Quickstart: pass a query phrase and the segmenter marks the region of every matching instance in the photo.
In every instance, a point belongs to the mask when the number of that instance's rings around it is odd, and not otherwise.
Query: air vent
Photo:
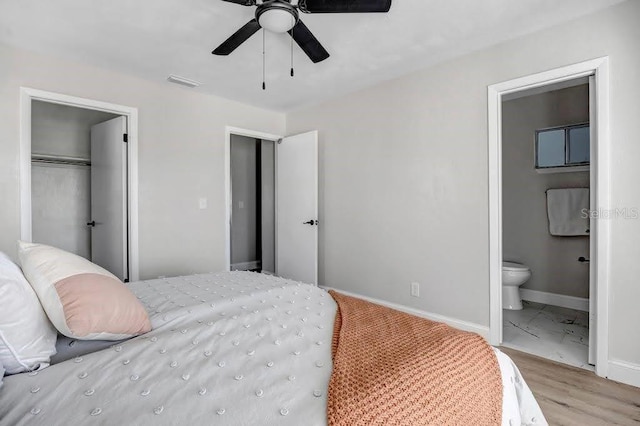
[[[201,85],[201,83],[193,80],[178,76],[174,75],[170,75],[167,79],[168,81],[173,83],[182,85],[193,88],[193,87],[197,87]]]

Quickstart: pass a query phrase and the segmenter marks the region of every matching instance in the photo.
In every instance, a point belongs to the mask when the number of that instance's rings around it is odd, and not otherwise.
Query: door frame
[[[129,206],[128,213],[129,281],[139,281],[139,239],[138,216],[138,112],[137,108],[63,94],[25,87],[20,87],[20,197],[21,239],[28,242],[32,241],[31,171],[31,149],[32,101],[40,101],[85,109],[101,111],[127,117],[128,137],[128,202]]]
[[[225,126],[225,270],[231,271],[231,214],[232,208],[231,201],[231,135],[245,136],[251,138],[271,140],[275,142],[284,137],[280,135],[276,135],[264,132],[240,128],[229,126]],[[275,245],[277,248],[277,179],[275,185],[275,216],[276,220]],[[275,166],[277,169],[277,156]],[[275,263],[277,266],[277,257]],[[276,252],[273,256],[277,256]]]
[[[591,176],[595,176],[595,181],[591,181],[590,185],[594,194],[594,204],[596,211],[607,211],[610,207],[610,170],[609,63],[608,56],[595,59],[519,78],[488,86],[488,140],[489,192],[489,270],[490,292],[490,320],[489,343],[498,347],[502,342],[503,327],[502,320],[502,132],[502,97],[509,94],[591,75],[595,76],[596,92],[596,148],[591,157]],[[610,223],[606,220],[592,220],[591,238],[595,238],[595,253],[590,254],[596,292],[589,297],[595,297],[596,342],[589,342],[596,345],[596,374],[605,378],[608,371],[608,345],[610,253]]]

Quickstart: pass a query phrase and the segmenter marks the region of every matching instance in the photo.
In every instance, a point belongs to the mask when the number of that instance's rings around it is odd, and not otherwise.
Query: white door
[[[276,239],[276,274],[282,277],[317,285],[318,231],[318,167],[317,148],[318,140],[317,131],[310,132],[284,138],[276,147],[276,196],[277,200]]]
[[[597,222],[594,218],[590,218],[590,228],[589,280],[589,346],[588,363],[592,365],[596,364],[596,346],[597,342],[596,327],[596,317],[597,313],[596,296],[596,267],[597,263],[596,254],[596,230]],[[590,210],[595,212],[596,204],[596,178],[597,158],[593,158],[597,147],[596,92],[595,77],[590,75],[589,80],[589,101],[590,135]]]
[[[118,117],[111,120],[93,126],[91,130],[91,206],[92,224],[91,247],[92,261],[108,270],[124,281],[128,279],[128,233],[127,218],[128,214],[127,201],[127,145],[124,140],[126,132],[126,117]]]

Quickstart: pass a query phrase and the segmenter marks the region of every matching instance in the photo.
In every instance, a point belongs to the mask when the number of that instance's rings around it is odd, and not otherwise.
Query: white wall
[[[32,101],[32,153],[68,156],[89,159],[91,149],[91,126],[114,118],[118,115],[103,112],[38,101]]]
[[[86,223],[91,221],[91,205],[90,192],[91,170],[89,166],[39,164],[34,162],[31,169],[32,207],[32,241],[57,247],[91,260],[91,232]]]
[[[611,61],[611,109],[612,201],[614,207],[639,207],[640,155],[640,88],[637,77],[640,66],[640,24],[640,2],[630,1],[575,21],[453,60],[387,83],[287,115],[287,134],[313,129],[320,130],[320,280],[322,284],[487,326],[489,322],[487,101],[487,85],[606,55]],[[612,256],[609,340],[610,358],[640,365],[640,330],[634,325],[640,323],[639,246],[640,220],[612,220]],[[409,281],[421,282],[421,299],[409,296]]]
[[[165,82],[152,82],[102,69],[0,45],[0,236],[0,250],[16,258],[16,241],[20,236],[19,168],[19,88],[23,86],[139,108],[139,201],[140,275],[142,279],[158,276],[221,270],[225,268],[225,230],[224,159],[225,125],[278,134],[284,133],[285,119],[284,114],[263,110],[220,98],[203,94]],[[208,208],[200,211],[198,204],[199,197],[208,198]]]
[[[563,89],[507,101],[502,104],[502,121],[503,231],[503,259],[524,263],[532,269],[532,276],[522,288],[583,298],[589,298],[589,264],[576,261],[581,255],[589,259],[589,237],[560,237],[550,235],[547,216],[546,189],[553,188],[589,187],[589,172],[538,174],[535,169],[534,148],[535,130],[544,128],[589,122],[589,89],[587,84]]]

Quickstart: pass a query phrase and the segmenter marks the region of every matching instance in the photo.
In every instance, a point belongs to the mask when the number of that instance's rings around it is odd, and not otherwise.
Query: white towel
[[[547,207],[549,223],[549,230],[551,235],[560,236],[582,236],[589,235],[589,188],[565,188],[563,189],[548,189],[546,193],[547,195]]]

